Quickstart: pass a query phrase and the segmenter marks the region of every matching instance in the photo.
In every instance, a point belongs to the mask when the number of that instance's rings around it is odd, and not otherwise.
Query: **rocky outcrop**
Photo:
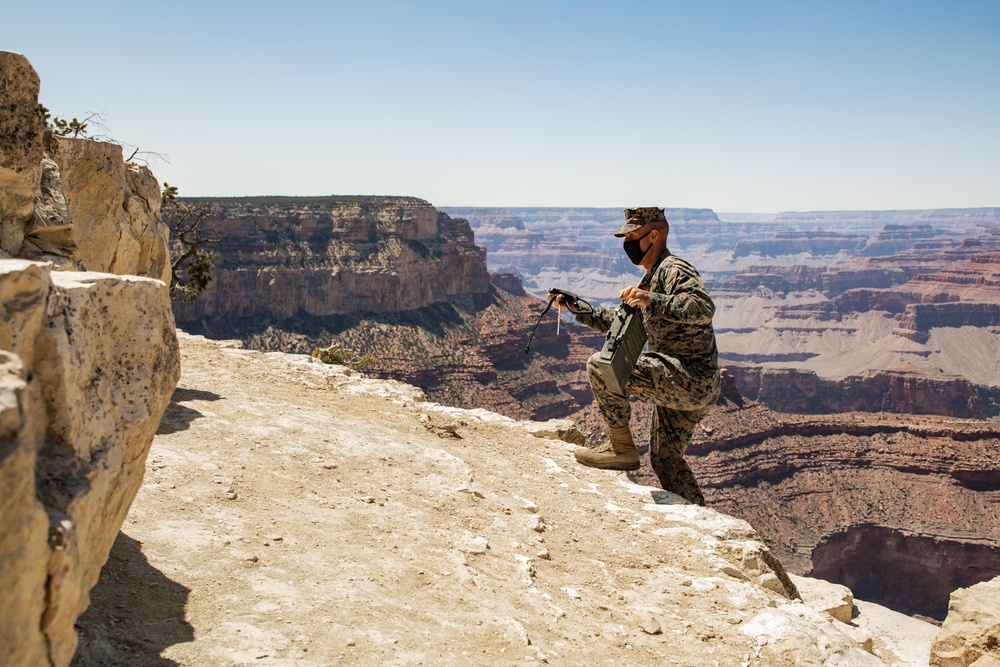
[[[949,609],[949,596],[956,590],[1000,575],[1000,544],[965,540],[909,532],[877,525],[856,525],[841,529],[825,537],[813,548],[811,577],[840,583],[848,587],[860,598],[873,601],[903,612],[943,620]]]
[[[0,92],[5,104],[0,116],[0,252],[3,256],[48,261],[60,268],[145,276],[169,282],[170,264],[167,246],[169,231],[160,218],[160,188],[148,167],[125,162],[120,144],[55,136],[47,128],[38,106],[39,79],[28,61],[22,55],[0,51]]]
[[[5,490],[0,527],[0,550],[4,565],[0,574],[0,594],[6,600],[0,630],[6,658],[13,664],[68,665],[76,649],[75,619],[88,605],[88,597],[142,481],[145,461],[153,436],[179,377],[179,359],[167,288],[162,282],[143,278],[91,273],[51,272],[50,265],[19,260],[0,260],[0,304],[4,314],[0,328],[0,472]]]
[[[947,617],[931,648],[930,667],[992,667],[1000,663],[1000,576],[953,592],[950,598]]]
[[[0,595],[5,601],[0,617],[0,638],[6,663],[30,665],[68,665],[78,644],[73,624],[84,609],[143,477],[145,461],[154,433],[179,377],[179,359],[167,285],[169,266],[167,230],[159,218],[160,188],[148,168],[124,162],[120,145],[54,136],[47,129],[38,102],[39,79],[27,60],[19,54],[0,52],[0,314],[0,477],[5,492],[0,511]]]
[[[3,109],[0,115],[0,250],[10,256],[19,254],[24,238],[25,229],[32,221],[35,198],[41,176],[43,152],[42,145],[45,128],[38,107],[39,78],[27,60],[21,55],[0,50],[0,97],[3,101]]]
[[[28,230],[26,243],[33,242],[39,254],[55,255],[63,235],[69,235],[78,251],[72,256],[83,270],[152,277],[170,283],[170,262],[168,248],[169,230],[160,217],[160,187],[147,166],[124,162],[121,146],[113,143],[54,136],[49,145],[50,161],[46,160],[46,179],[36,201],[35,226]],[[64,200],[66,217],[45,215],[47,211],[61,212]]]
[[[809,417],[775,412],[746,399],[742,406],[730,401],[717,406],[696,431],[687,453],[710,506],[750,521],[791,572],[812,574],[847,584],[861,598],[941,619],[952,584],[967,585],[973,569],[995,566],[1000,548],[1000,520],[992,506],[1000,500],[1000,469],[996,453],[1000,438],[1000,423],[929,416],[851,413]]]
[[[816,231],[787,231],[776,233],[771,239],[755,241],[739,241],[733,250],[733,257],[735,258],[758,254],[764,256],[807,254],[816,255],[836,255],[841,253],[858,254],[866,245],[868,238],[863,235]]]
[[[780,412],[811,414],[822,414],[857,411],[940,415],[979,419],[1000,415],[1000,388],[976,384],[964,378],[933,376],[913,370],[889,370],[839,379],[825,379],[810,371],[735,363],[727,365],[742,395]]]
[[[210,249],[218,255],[213,272],[214,280],[195,302],[174,304],[179,323],[217,317],[287,318],[298,315],[319,316],[359,312],[386,313],[411,310],[446,301],[452,295],[486,293],[489,283],[484,250],[476,245],[468,222],[445,215],[423,200],[404,197],[324,197],[316,198],[255,198],[190,200],[214,210],[204,223],[226,238]]]

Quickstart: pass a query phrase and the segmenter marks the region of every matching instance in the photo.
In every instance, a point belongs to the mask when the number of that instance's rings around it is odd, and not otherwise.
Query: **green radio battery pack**
[[[637,308],[623,303],[614,311],[614,319],[596,363],[609,390],[617,394],[624,395],[627,382],[647,341],[647,335],[643,324],[641,311]]]

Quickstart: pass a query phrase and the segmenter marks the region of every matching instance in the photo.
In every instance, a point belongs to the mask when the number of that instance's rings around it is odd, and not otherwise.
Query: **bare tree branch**
[[[175,252],[171,267],[171,295],[175,298],[179,297],[185,302],[194,301],[213,279],[211,273],[214,255],[203,246],[219,243],[229,236],[227,234],[221,235],[215,230],[208,227],[206,221],[214,212],[212,205],[192,204],[178,201],[178,189],[165,182],[161,199],[161,213],[164,221],[170,230]]]

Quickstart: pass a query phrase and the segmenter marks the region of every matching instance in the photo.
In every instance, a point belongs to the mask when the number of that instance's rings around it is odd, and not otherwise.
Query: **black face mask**
[[[641,250],[640,241],[648,235],[654,230],[650,229],[645,235],[637,239],[631,240],[627,240],[623,242],[623,248],[632,263],[636,265],[640,264],[652,246],[651,246],[645,251]]]

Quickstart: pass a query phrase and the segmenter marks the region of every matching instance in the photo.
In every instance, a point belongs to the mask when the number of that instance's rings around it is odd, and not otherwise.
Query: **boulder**
[[[964,667],[971,665],[986,667],[1000,663],[1000,577],[956,590],[951,594],[948,615],[931,648],[930,666],[935,667]]]
[[[854,610],[854,596],[849,587],[819,579],[794,575],[789,575],[801,595],[804,604],[843,623],[850,623],[852,619]]]
[[[0,596],[6,601],[0,614],[0,640],[11,663],[68,665],[78,645],[73,623],[89,602],[89,595],[142,481],[146,458],[155,432],[179,378],[179,355],[167,288],[162,282],[145,278],[81,272],[53,272],[48,264],[16,260],[0,260],[0,302],[4,315],[0,329],[0,479],[5,489],[0,520],[0,552],[4,565],[0,578]]]

